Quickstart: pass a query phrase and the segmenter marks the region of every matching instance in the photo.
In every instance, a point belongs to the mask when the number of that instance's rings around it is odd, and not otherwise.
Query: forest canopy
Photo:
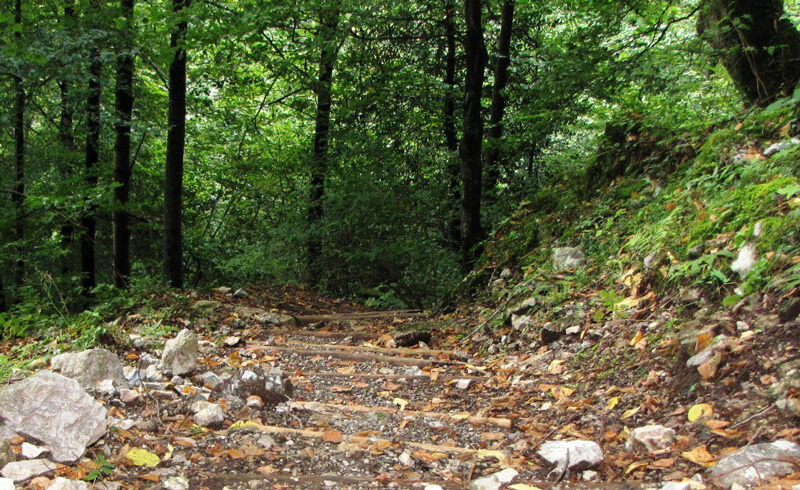
[[[3,0],[0,12],[0,169],[0,309],[27,302],[70,308],[84,307],[103,290],[167,282],[174,287],[270,282],[300,283],[390,306],[429,307],[479,261],[482,241],[533,192],[556,181],[586,181],[609,173],[590,174],[593,150],[614,140],[614,128],[643,127],[662,138],[698,131],[729,119],[750,105],[765,105],[795,89],[800,38],[794,26],[800,10],[796,1],[773,2],[768,15],[758,15],[751,1],[624,1],[434,0],[391,2],[339,0],[269,1],[257,0],[119,0]]]

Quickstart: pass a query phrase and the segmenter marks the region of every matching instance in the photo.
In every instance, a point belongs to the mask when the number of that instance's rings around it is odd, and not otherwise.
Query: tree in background
[[[119,34],[120,44],[117,55],[117,66],[115,96],[116,121],[115,126],[116,139],[115,149],[114,181],[117,187],[113,190],[117,208],[112,214],[113,230],[113,274],[115,287],[127,288],[131,270],[130,257],[130,218],[127,208],[130,192],[132,164],[131,159],[131,124],[133,108],[133,92],[134,58],[132,39],[134,4],[134,0],[121,0],[120,4],[124,22]]]
[[[718,53],[734,84],[750,103],[765,106],[782,94],[788,94],[800,80],[800,34],[790,20],[785,17],[783,0],[706,0],[702,5],[697,24],[698,31]]]
[[[17,244],[16,257],[14,269],[14,282],[17,287],[24,285],[25,277],[25,267],[24,252],[21,247],[25,236],[25,223],[26,215],[24,206],[25,192],[25,154],[26,150],[25,131],[25,118],[26,96],[24,81],[20,72],[12,75],[15,97],[14,112],[15,183],[12,193],[12,200],[15,210],[15,239]],[[16,0],[14,9],[15,37],[16,41],[21,44],[23,27],[22,20],[22,0]]]
[[[464,9],[466,25],[465,46],[466,70],[463,111],[463,129],[459,152],[461,161],[462,189],[462,240],[461,245],[462,269],[465,273],[471,270],[479,254],[478,246],[483,236],[483,229],[481,225],[482,157],[483,127],[482,104],[482,88],[485,76],[484,72],[487,58],[484,42],[480,0],[465,0]]]
[[[184,279],[183,256],[183,232],[182,228],[184,156],[186,129],[186,77],[187,63],[185,42],[188,26],[185,10],[190,6],[190,0],[173,0],[173,13],[176,20],[175,29],[171,36],[170,46],[174,53],[169,70],[169,102],[166,165],[164,183],[164,271],[171,287],[182,288]]]
[[[316,112],[310,176],[310,196],[308,212],[309,236],[307,244],[308,264],[308,283],[313,287],[319,283],[322,265],[320,261],[322,250],[322,234],[320,228],[320,223],[324,215],[325,180],[328,165],[331,116],[333,73],[339,47],[336,35],[340,12],[339,0],[334,0],[328,5],[323,5],[319,18],[319,30],[317,36],[319,47],[319,59],[318,78],[313,90],[316,97]]]

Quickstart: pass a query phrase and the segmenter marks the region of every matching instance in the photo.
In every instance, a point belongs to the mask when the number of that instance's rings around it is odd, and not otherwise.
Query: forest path
[[[423,345],[395,348],[395,336],[387,333],[400,327],[407,331],[431,327],[431,322],[420,312],[391,311],[299,316],[299,327],[250,328],[243,332],[241,344],[231,348],[219,339],[207,339],[214,348],[206,352],[200,364],[238,366],[258,365],[281,369],[294,386],[292,400],[277,407],[252,410],[247,407],[230,415],[233,426],[241,428],[209,432],[200,444],[215,455],[192,473],[192,488],[393,488],[446,489],[469,488],[470,482],[512,466],[519,474],[512,483],[526,482],[531,487],[547,488],[553,483],[535,482],[546,470],[538,465],[532,451],[540,441],[529,439],[530,418],[523,417],[509,397],[515,390],[501,367],[478,364],[445,337],[440,339],[438,326],[434,324],[436,349]],[[527,379],[516,378],[515,385],[541,381],[538,376]]]

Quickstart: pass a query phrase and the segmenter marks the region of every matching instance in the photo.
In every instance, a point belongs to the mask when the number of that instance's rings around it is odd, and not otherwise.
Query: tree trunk
[[[73,157],[75,151],[74,122],[74,107],[70,99],[72,86],[68,75],[58,81],[60,96],[60,117],[58,127],[59,139],[65,156],[59,168],[60,175],[67,180],[72,176],[75,163]],[[73,269],[74,258],[70,252],[74,239],[75,224],[71,220],[67,219],[62,222],[60,231],[61,241],[61,247],[64,253],[61,271],[64,276],[70,276]],[[73,0],[69,0],[65,2],[63,23],[65,32],[74,33],[75,16]]]
[[[502,11],[501,27],[497,44],[497,58],[494,71],[494,82],[489,116],[488,141],[488,146],[485,157],[485,173],[486,179],[485,186],[487,199],[494,200],[501,167],[503,162],[503,152],[500,145],[504,130],[503,119],[506,105],[505,90],[508,80],[508,70],[510,63],[510,52],[515,0],[505,0]]]
[[[169,72],[169,94],[168,129],[165,177],[165,226],[164,251],[165,255],[164,266],[165,274],[171,286],[180,289],[183,285],[182,209],[182,195],[185,137],[186,101],[186,73],[187,61],[184,46],[188,24],[187,20],[180,20],[172,34],[170,46],[175,51]],[[180,17],[184,9],[190,7],[190,0],[173,0],[173,10],[176,17]]]
[[[784,18],[783,0],[705,0],[698,18],[697,30],[718,53],[734,84],[750,103],[764,106],[783,94],[788,94],[800,80],[800,35],[790,20]]]
[[[25,264],[23,257],[23,245],[25,226],[25,212],[24,207],[25,185],[25,117],[26,95],[23,78],[18,74],[13,75],[15,91],[14,127],[15,153],[15,183],[12,198],[15,209],[15,221],[16,259],[14,269],[14,284],[19,287],[24,286]],[[21,0],[16,0],[14,17],[15,23],[21,26],[22,22],[22,9]],[[21,45],[21,29],[15,33],[15,40]]]
[[[311,287],[318,286],[321,276],[322,233],[320,227],[324,213],[323,202],[325,191],[325,178],[327,170],[332,98],[332,78],[338,51],[336,36],[339,18],[339,3],[324,11],[320,14],[320,29],[318,35],[320,47],[320,55],[318,79],[314,89],[317,100],[317,106],[310,179],[310,198],[308,212],[309,236],[307,244],[308,264],[308,282]]]
[[[482,167],[481,156],[483,132],[483,123],[481,111],[482,86],[484,81],[484,71],[486,63],[486,52],[484,43],[480,0],[465,0],[466,37],[465,42],[466,72],[463,112],[463,130],[459,151],[461,162],[462,186],[462,240],[461,244],[462,268],[465,274],[472,269],[479,254],[478,246],[483,234],[481,223],[481,197]]]
[[[101,90],[102,60],[99,46],[95,43],[90,47],[89,58],[89,77],[87,97],[87,127],[84,177],[87,187],[87,194],[92,194],[98,183],[97,171],[96,167],[99,162],[101,115]],[[94,205],[80,218],[81,236],[80,241],[81,271],[82,275],[81,286],[84,296],[91,296],[93,290],[96,286],[96,262],[95,257],[96,219],[94,215]],[[101,7],[100,0],[92,0],[90,4],[92,15],[99,16]]]
[[[456,49],[455,0],[447,0],[445,7],[445,18],[444,22],[446,46],[445,59],[445,72],[444,77],[445,91],[443,111],[443,125],[445,140],[445,147],[448,153],[448,160],[449,193],[452,205],[451,215],[447,227],[448,239],[451,249],[455,251],[460,250],[461,238],[460,199],[461,201],[460,163],[457,157],[458,153],[458,144],[456,124]]]
[[[134,0],[121,0],[121,9],[126,22],[121,33],[120,51],[117,55],[117,67],[115,97],[116,101],[115,106],[117,119],[116,126],[114,181],[118,186],[114,190],[116,208],[112,216],[113,238],[113,261],[114,283],[116,287],[127,288],[131,270],[130,261],[130,240],[129,215],[126,208],[129,200],[131,175],[131,125],[133,106],[133,86],[134,64],[132,38]]]

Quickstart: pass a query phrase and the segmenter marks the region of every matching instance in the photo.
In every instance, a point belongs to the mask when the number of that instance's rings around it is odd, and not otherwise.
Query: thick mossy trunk
[[[735,85],[750,103],[764,106],[783,94],[788,94],[795,86],[800,78],[800,35],[791,22],[784,17],[783,0],[705,0],[699,15],[697,27],[698,32],[716,50]]]

